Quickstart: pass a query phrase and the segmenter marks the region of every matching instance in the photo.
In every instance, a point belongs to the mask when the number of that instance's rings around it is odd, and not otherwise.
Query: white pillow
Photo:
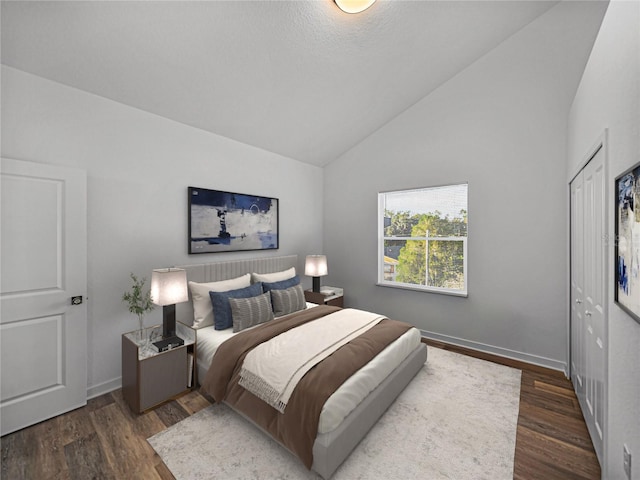
[[[192,298],[194,313],[194,317],[193,328],[197,329],[204,327],[214,325],[213,309],[209,293],[210,291],[219,292],[223,292],[247,287],[251,285],[251,275],[248,273],[244,275],[233,279],[221,281],[204,283],[198,283],[190,281],[188,283]]]
[[[294,266],[284,271],[277,272],[265,274],[252,273],[251,275],[252,283],[263,282],[270,283],[285,280],[292,278],[297,274]]]

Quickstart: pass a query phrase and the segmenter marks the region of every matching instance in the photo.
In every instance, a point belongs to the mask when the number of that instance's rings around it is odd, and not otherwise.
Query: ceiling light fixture
[[[351,14],[355,13],[359,13],[365,10],[371,6],[376,0],[333,0],[339,8],[345,12]]]

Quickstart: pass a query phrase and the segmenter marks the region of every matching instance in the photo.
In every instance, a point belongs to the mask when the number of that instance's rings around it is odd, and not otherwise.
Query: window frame
[[[384,191],[378,193],[378,246],[377,251],[378,255],[377,286],[394,288],[462,297],[468,297],[468,239],[469,235],[468,226],[468,182],[456,183],[423,187]],[[432,237],[428,236],[420,237],[412,237],[384,236],[385,195],[395,193],[446,187],[459,185],[467,185],[467,227],[466,236]],[[454,289],[448,288],[414,284],[388,280],[385,279],[385,252],[384,248],[386,240],[403,241],[427,241],[427,247],[429,241],[463,241],[463,289]]]

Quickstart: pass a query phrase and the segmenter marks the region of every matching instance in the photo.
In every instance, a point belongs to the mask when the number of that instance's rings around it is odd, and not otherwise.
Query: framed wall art
[[[615,302],[637,321],[640,323],[640,162],[632,168],[620,175],[615,181],[616,204],[615,221],[615,253],[616,269]]]
[[[277,198],[268,197],[192,187],[188,187],[188,206],[189,224],[188,229],[189,253],[194,254],[250,250],[279,249],[279,203]]]

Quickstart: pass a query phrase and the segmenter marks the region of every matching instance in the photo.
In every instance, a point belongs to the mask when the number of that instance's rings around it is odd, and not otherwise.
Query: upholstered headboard
[[[187,280],[200,283],[205,282],[211,282],[225,280],[237,277],[247,273],[272,273],[288,269],[292,267],[297,267],[298,255],[289,255],[291,256],[268,257],[236,260],[203,264],[179,266],[187,271]],[[176,319],[181,322],[190,325],[193,323],[193,309],[191,301],[182,303],[176,305]]]

